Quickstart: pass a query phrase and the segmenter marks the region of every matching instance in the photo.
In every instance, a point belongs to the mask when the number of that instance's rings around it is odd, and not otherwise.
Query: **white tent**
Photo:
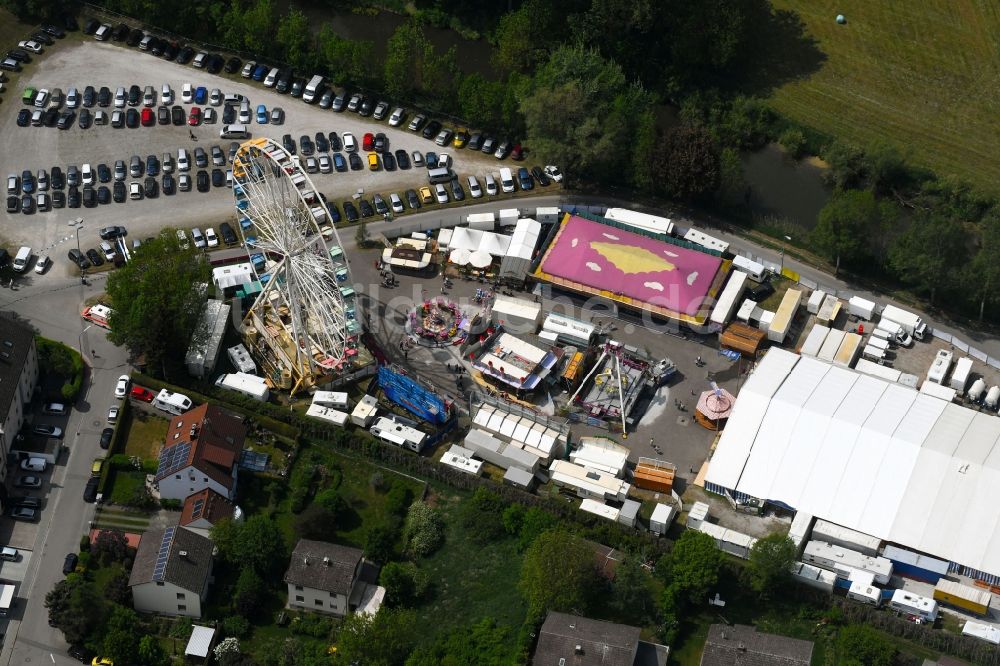
[[[465,249],[471,252],[482,251],[498,256],[505,255],[510,244],[511,237],[496,233],[463,227],[455,227],[452,232],[448,247],[452,250],[460,248]]]
[[[778,502],[849,528],[994,576],[1000,576],[1000,510],[996,509],[995,490],[1000,484],[1000,419],[885,380],[772,347],[744,386],[706,474],[706,487]]]
[[[242,263],[233,265],[220,267],[213,269],[213,283],[220,289],[224,289],[250,283],[255,279],[252,267],[250,263]]]
[[[454,264],[459,265],[468,265],[471,254],[469,250],[462,248],[458,248],[452,250],[449,256],[449,261]]]
[[[530,265],[541,231],[541,224],[533,219],[523,218],[518,220],[517,224],[511,238],[506,254],[501,262],[500,273],[505,276],[509,275],[523,278],[529,271]]]
[[[490,253],[483,251],[475,251],[470,255],[469,264],[476,268],[485,268],[491,265],[493,259]]]

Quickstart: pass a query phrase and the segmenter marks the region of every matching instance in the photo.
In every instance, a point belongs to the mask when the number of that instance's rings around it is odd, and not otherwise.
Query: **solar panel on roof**
[[[200,518],[204,509],[205,501],[199,498],[194,503],[192,513],[192,520],[196,520]]]
[[[157,477],[162,477],[175,472],[180,469],[185,465],[190,452],[191,446],[191,442],[182,442],[175,446],[164,449],[161,453],[157,471]]]
[[[164,532],[153,571],[153,581],[163,581],[170,550],[176,527],[167,527]]]

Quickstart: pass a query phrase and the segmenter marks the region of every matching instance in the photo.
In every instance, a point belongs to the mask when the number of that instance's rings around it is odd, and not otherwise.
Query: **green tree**
[[[269,516],[262,514],[255,514],[243,522],[237,523],[229,519],[222,520],[214,526],[211,531],[214,542],[221,556],[230,563],[242,567],[250,567],[263,577],[284,566],[283,562],[287,557],[286,548],[281,530]]]
[[[791,127],[782,132],[778,139],[778,142],[788,155],[797,160],[804,155],[806,144],[805,134],[798,127]]]
[[[461,116],[478,127],[499,128],[506,124],[504,117],[504,105],[508,88],[504,82],[486,78],[478,73],[472,73],[461,78],[461,82],[458,90],[458,103]]]
[[[255,0],[245,6],[238,2],[229,3],[228,10],[222,14],[218,24],[218,34],[222,35],[223,42],[232,48],[245,50],[262,56],[276,55],[274,27],[277,22],[277,13],[271,0]]]
[[[502,537],[504,533],[503,514],[506,508],[504,501],[498,495],[483,488],[478,488],[473,494],[471,498],[460,505],[457,514],[457,524],[470,540],[481,544],[490,543]]]
[[[538,507],[532,507],[525,512],[518,533],[518,546],[519,550],[524,551],[534,542],[536,538],[547,530],[554,527],[558,524],[558,519],[550,513]]]
[[[131,664],[137,662],[140,640],[139,619],[137,614],[131,608],[115,605],[111,612],[104,632],[103,645],[103,655],[117,663]]]
[[[390,607],[407,607],[413,605],[422,599],[429,589],[429,579],[426,573],[422,571],[413,562],[389,562],[380,570],[379,583],[386,589],[386,600]]]
[[[528,142],[541,159],[559,164],[569,178],[584,176],[598,178],[619,179],[628,178],[632,171],[627,161],[632,123],[650,107],[651,97],[639,86],[628,82],[620,66],[603,58],[597,51],[578,46],[561,46],[552,53],[549,59],[519,94],[520,108],[524,120]]]
[[[114,562],[122,562],[128,555],[128,544],[123,532],[119,530],[109,529],[104,529],[99,532],[91,549],[92,556],[98,561],[101,566],[107,566]]]
[[[652,576],[642,567],[642,560],[638,555],[628,554],[616,569],[614,578],[612,582],[610,604],[618,616],[638,625],[647,625],[655,606],[651,589]]]
[[[835,261],[835,274],[839,273],[841,262],[857,267],[872,256],[872,233],[886,225],[884,219],[889,216],[891,211],[877,200],[872,192],[867,190],[850,190],[833,195],[820,212],[818,223],[811,235],[811,240],[817,251]]]
[[[838,666],[893,666],[897,649],[892,643],[875,629],[867,625],[851,625],[841,629],[837,639]]]
[[[539,615],[548,610],[586,612],[591,592],[598,583],[593,551],[588,544],[578,537],[561,529],[552,529],[540,535],[525,553],[518,587],[528,602],[530,612],[534,615]]]
[[[791,568],[794,563],[796,555],[796,549],[794,543],[784,534],[777,533],[769,535],[758,540],[751,549],[749,556],[749,571],[751,587],[759,594],[767,596],[781,589],[791,578]]]
[[[44,605],[48,611],[50,624],[62,631],[67,642],[73,644],[81,644],[95,634],[104,621],[106,606],[94,587],[80,576],[72,575],[62,580],[58,581],[52,590],[46,594]]]
[[[416,501],[410,507],[404,525],[404,537],[405,549],[411,556],[420,557],[427,557],[437,550],[445,540],[444,522],[437,510],[422,501]]]
[[[652,181],[655,187],[667,196],[683,200],[703,200],[712,196],[720,185],[720,154],[714,140],[708,132],[698,126],[680,126],[671,130],[662,142],[657,143],[654,149],[652,167]]]
[[[52,20],[67,12],[72,12],[76,11],[76,5],[68,0],[1,0],[0,6],[13,14],[17,17],[26,20],[37,19],[45,19]]]
[[[126,346],[134,358],[144,354],[148,367],[161,369],[164,376],[170,378],[169,368],[180,367],[206,299],[205,291],[197,285],[208,283],[210,276],[210,266],[201,254],[192,248],[185,250],[180,247],[174,230],[166,229],[133,254],[131,261],[108,275],[107,292],[115,307],[110,319],[111,331],[107,337],[116,344]]]
[[[478,666],[505,666],[519,662],[512,653],[513,643],[510,626],[500,625],[492,618],[484,618],[470,627],[462,627],[452,631],[437,640],[430,646],[418,648],[406,661],[406,666],[460,666],[474,663]]]
[[[702,603],[713,586],[717,584],[719,571],[723,560],[723,555],[717,547],[713,538],[706,534],[692,530],[686,530],[675,543],[672,551],[661,559],[656,569],[666,585],[665,595],[670,595],[669,604],[686,603]]]
[[[863,162],[867,178],[868,186],[879,193],[888,193],[897,187],[903,185],[907,178],[907,167],[903,155],[893,146],[883,142],[878,142],[867,149]]]
[[[494,66],[504,72],[531,72],[538,63],[545,59],[548,44],[557,43],[558,38],[554,34],[564,23],[563,18],[549,0],[526,0],[516,9],[501,16],[492,40],[495,47],[492,56]]]
[[[417,624],[412,612],[382,607],[375,615],[351,614],[345,618],[337,633],[336,639],[341,659],[345,663],[361,662],[365,666],[394,666],[404,662],[412,650],[417,639]]]
[[[289,63],[300,70],[308,70],[315,67],[316,61],[314,54],[315,50],[310,43],[311,27],[308,17],[299,9],[292,7],[280,20],[274,38],[283,51],[285,57]]]
[[[341,85],[362,85],[371,84],[375,78],[374,64],[376,60],[374,56],[374,42],[367,40],[352,40],[339,37],[329,24],[323,24],[317,39],[319,47],[319,58],[326,67],[333,81]]]
[[[251,566],[241,569],[233,593],[233,607],[236,612],[248,620],[254,618],[263,601],[263,594],[266,587],[260,575]]]
[[[905,281],[926,294],[933,305],[937,294],[942,285],[947,288],[955,283],[956,275],[952,268],[964,265],[967,258],[966,233],[958,222],[935,214],[927,214],[916,217],[905,232],[898,237],[890,249],[889,262],[894,271]]]
[[[395,517],[389,517],[382,522],[371,527],[366,534],[363,548],[366,558],[378,563],[385,563],[392,559],[395,552],[396,542],[399,537],[400,529],[400,520]]]
[[[148,666],[159,666],[168,663],[167,656],[156,636],[146,635],[139,640],[138,649],[138,656],[141,663]]]
[[[328,541],[336,535],[337,514],[325,507],[314,502],[305,508],[300,514],[295,517],[294,528],[296,535],[300,538],[324,541]]]
[[[1000,216],[995,211],[984,219],[981,225],[979,244],[963,279],[964,284],[977,285],[979,304],[979,320],[983,320],[986,306],[1000,304]]]
[[[824,175],[828,182],[841,191],[857,187],[863,183],[865,171],[865,154],[855,146],[839,141],[834,141],[823,149],[822,156],[829,167]]]
[[[634,145],[631,158],[632,165],[632,184],[642,192],[653,192],[655,188],[654,170],[650,166],[654,162],[659,139],[656,127],[655,115],[652,110],[648,110],[635,120]]]
[[[383,80],[386,92],[391,96],[404,97],[412,95],[413,91],[419,89],[425,48],[429,43],[421,26],[415,20],[408,20],[399,25],[386,43],[386,50],[383,68]]]

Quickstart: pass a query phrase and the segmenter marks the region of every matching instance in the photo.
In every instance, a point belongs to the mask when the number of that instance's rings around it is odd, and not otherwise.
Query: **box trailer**
[[[767,270],[764,265],[742,256],[736,255],[733,260],[732,265],[735,270],[746,274],[755,281],[761,282],[767,274]]]
[[[864,581],[852,581],[846,595],[849,599],[873,606],[877,608],[881,602],[881,589]]]
[[[927,372],[926,379],[939,384],[944,384],[953,361],[953,354],[950,350],[940,349],[936,354]]]
[[[153,400],[152,405],[153,407],[174,415],[178,415],[182,414],[192,407],[192,402],[190,398],[183,394],[172,392],[166,389],[162,389]]]
[[[820,360],[832,363],[846,335],[846,332],[838,329],[831,329],[823,343],[816,357]]]
[[[858,357],[859,352],[863,345],[862,340],[862,336],[855,333],[846,333],[844,339],[835,355],[833,363],[840,367],[849,368],[853,366]]]
[[[798,582],[827,592],[832,593],[835,588],[837,577],[834,573],[825,569],[809,564],[802,562],[797,562],[793,565],[792,574],[793,579]]]
[[[689,529],[698,529],[703,522],[707,521],[709,509],[708,503],[695,502],[689,511],[688,514],[685,526]]]
[[[332,423],[340,427],[344,427],[347,423],[350,417],[347,413],[331,408],[326,407],[316,404],[312,404],[307,410],[306,415]]]
[[[978,615],[988,615],[993,594],[987,590],[964,585],[957,582],[942,578],[938,582],[934,588],[933,597],[937,602],[965,610]]]
[[[964,624],[962,632],[963,635],[970,636],[988,642],[995,645],[1000,645],[1000,629],[993,625],[981,623],[969,620]]]
[[[931,395],[947,402],[953,402],[957,394],[956,390],[931,381],[924,381],[920,387],[920,392],[929,395]]]
[[[881,378],[887,381],[896,383],[901,381],[902,372],[898,370],[862,358],[858,360],[855,366],[855,370],[862,373]]]
[[[918,595],[903,589],[897,589],[893,593],[888,605],[893,610],[915,616],[925,621],[933,623],[936,619],[938,612],[938,603],[932,599]]]
[[[892,563],[887,559],[880,557],[872,557],[853,550],[818,540],[812,540],[807,543],[803,553],[802,561],[834,571],[840,578],[849,579],[853,571],[860,571],[872,573],[874,582],[883,585],[889,582],[892,572]]]
[[[495,214],[491,212],[489,213],[480,213],[470,214],[466,216],[466,222],[469,228],[484,231],[494,231],[496,224]]]
[[[606,219],[616,221],[622,224],[657,234],[669,236],[673,234],[675,224],[668,218],[662,217],[622,208],[608,208],[602,216]]]
[[[711,236],[697,229],[691,228],[684,234],[684,239],[690,242],[715,251],[723,255],[729,249],[729,243]]]
[[[829,327],[817,323],[812,328],[806,338],[799,351],[802,356],[816,357],[818,354],[830,331]]]
[[[960,392],[964,392],[969,381],[973,362],[970,357],[962,357],[956,361],[955,366],[949,381],[949,386]]]
[[[827,295],[824,300],[816,316],[819,322],[827,324],[836,320],[842,305],[841,301],[836,297],[832,295]]]
[[[256,371],[256,365],[246,348],[242,343],[227,349],[228,356],[233,365],[238,371],[251,374]]]
[[[718,298],[709,318],[710,322],[721,327],[726,325],[732,317],[736,308],[740,301],[746,288],[748,276],[745,272],[731,272],[729,279]]]
[[[767,330],[768,339],[779,344],[783,342],[790,330],[802,298],[802,291],[794,289],[788,289],[785,293],[779,306]]]
[[[885,351],[877,347],[869,345],[866,345],[862,351],[863,358],[882,365],[886,359],[886,355]]]
[[[343,410],[347,409],[349,404],[348,399],[348,394],[344,392],[323,391],[319,390],[313,393],[312,404],[334,409]]]
[[[0,616],[5,617],[9,616],[15,603],[15,585],[11,584],[2,584],[0,587]]]
[[[877,556],[882,541],[875,537],[833,523],[822,519],[817,519],[812,529],[812,539],[818,540],[853,550],[869,556]]]
[[[912,579],[931,584],[935,584],[942,578],[948,574],[949,568],[949,562],[901,548],[893,545],[887,545],[883,551],[882,556],[893,562],[895,573],[902,577]]]
[[[811,532],[814,519],[813,515],[800,510],[795,515],[789,528],[788,537],[796,547],[796,554],[801,553],[804,544],[810,537]]]
[[[927,332],[927,326],[920,316],[890,304],[885,306],[880,315],[882,319],[887,319],[895,322],[901,325],[907,334],[919,340],[923,340]]]
[[[374,396],[364,395],[361,399],[355,406],[351,414],[352,423],[360,427],[367,428],[372,422],[377,414],[378,408],[377,400]]]
[[[657,503],[650,518],[650,531],[663,536],[667,531],[672,523],[675,516],[675,509],[671,506],[661,503]]]
[[[818,289],[812,292],[807,302],[807,312],[814,315],[818,314],[820,308],[826,296],[826,292],[822,290]]]
[[[233,391],[249,397],[261,402],[266,402],[269,397],[269,389],[265,379],[255,375],[243,373],[231,373],[220,375],[214,383],[218,387]]]
[[[425,433],[385,417],[379,417],[370,428],[370,432],[375,436],[386,442],[420,453],[424,447],[427,437]]]
[[[874,315],[876,304],[871,301],[857,296],[849,298],[848,305],[848,313],[852,316],[865,320],[871,320]]]

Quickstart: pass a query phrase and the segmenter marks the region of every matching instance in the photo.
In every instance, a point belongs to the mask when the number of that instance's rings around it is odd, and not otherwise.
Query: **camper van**
[[[182,394],[169,391],[166,389],[162,389],[153,400],[152,405],[153,407],[174,415],[178,415],[182,414],[192,407],[192,402],[190,398]]]
[[[504,193],[511,193],[515,191],[515,186],[512,174],[511,169],[507,168],[500,168],[500,174],[501,188]]]
[[[265,380],[258,376],[239,372],[237,373],[223,374],[216,380],[215,385],[220,388],[228,389],[262,402],[266,402],[269,397],[269,389]]]

